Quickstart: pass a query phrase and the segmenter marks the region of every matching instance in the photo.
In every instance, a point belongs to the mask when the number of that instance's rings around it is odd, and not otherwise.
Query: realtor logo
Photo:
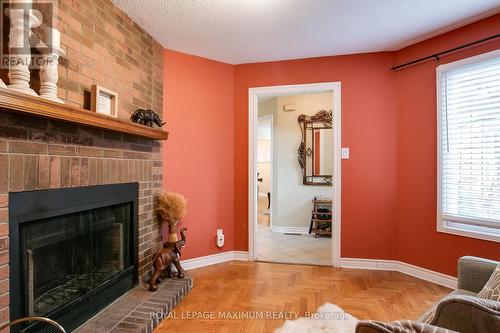
[[[0,0],[0,25],[1,29],[0,40],[1,45],[0,54],[1,58],[0,65],[1,68],[10,68],[14,66],[23,66],[31,68],[40,68],[47,65],[47,61],[52,61],[53,57],[42,56],[49,54],[60,53],[60,35],[56,25],[58,0]]]

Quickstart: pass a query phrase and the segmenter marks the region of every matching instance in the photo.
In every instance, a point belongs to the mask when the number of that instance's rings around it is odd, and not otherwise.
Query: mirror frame
[[[306,155],[310,156],[314,153],[305,149],[306,145],[307,129],[332,129],[332,110],[329,111],[325,110],[321,110],[311,117],[303,114],[298,117],[298,122],[301,129],[302,139],[298,151],[298,161],[302,171],[304,185],[328,186],[332,186],[333,175],[313,175],[309,176],[306,174],[307,166],[307,160]],[[321,126],[314,127],[315,124],[319,124]],[[313,181],[318,177],[320,181]]]

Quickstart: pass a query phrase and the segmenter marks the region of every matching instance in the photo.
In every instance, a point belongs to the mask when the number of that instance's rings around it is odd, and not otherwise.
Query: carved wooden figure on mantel
[[[165,126],[165,122],[163,122],[159,115],[152,110],[150,109],[145,109],[139,108],[132,114],[130,118],[132,122],[145,125],[151,127],[155,124],[159,127]]]

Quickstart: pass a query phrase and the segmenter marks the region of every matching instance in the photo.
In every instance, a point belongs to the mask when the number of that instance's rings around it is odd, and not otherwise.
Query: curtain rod
[[[431,59],[435,59],[438,61],[440,60],[440,56],[465,48],[489,41],[500,37],[500,34],[496,34],[482,39],[453,48],[421,58],[396,66],[390,68],[390,70],[395,71],[405,67],[425,61]]]

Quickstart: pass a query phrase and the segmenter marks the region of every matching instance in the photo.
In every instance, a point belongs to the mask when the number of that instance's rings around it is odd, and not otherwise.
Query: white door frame
[[[257,147],[258,101],[258,97],[296,94],[300,94],[329,91],[332,91],[333,119],[333,154],[334,158],[333,169],[332,200],[333,200],[334,220],[332,238],[332,264],[336,267],[340,267],[341,250],[341,82],[327,82],[322,83],[291,85],[261,87],[249,88],[249,104],[248,113],[249,117],[248,138],[248,166],[249,170],[248,179],[248,240],[249,248],[248,257],[250,261],[256,261],[256,243],[255,232],[257,229],[257,173],[256,161]]]
[[[269,190],[271,194],[271,199],[272,199],[273,195],[273,191],[274,175],[273,173],[274,165],[274,114],[270,114],[259,117],[257,113],[257,121],[263,119],[270,119],[271,125],[270,132],[271,130],[270,140],[271,144],[270,145],[270,168],[269,173],[270,177],[269,184]],[[270,200],[269,211],[269,227],[272,228],[273,224],[273,204],[274,200]]]

